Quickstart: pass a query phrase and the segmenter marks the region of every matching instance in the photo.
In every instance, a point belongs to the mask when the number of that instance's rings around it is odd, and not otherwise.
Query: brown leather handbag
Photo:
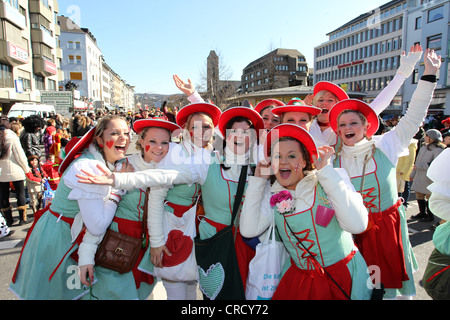
[[[95,262],[97,266],[101,266],[118,272],[121,274],[129,272],[132,270],[138,258],[143,241],[145,240],[147,224],[148,206],[148,199],[150,188],[147,187],[145,199],[141,238],[136,238],[108,229],[104,237],[97,250],[95,257]]]

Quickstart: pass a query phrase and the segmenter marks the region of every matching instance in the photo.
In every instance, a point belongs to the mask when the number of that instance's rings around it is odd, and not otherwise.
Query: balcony
[[[15,66],[26,64],[29,62],[29,55],[27,50],[19,46],[12,42],[4,40],[0,40],[0,61],[9,64],[14,67]]]
[[[0,18],[5,19],[16,26],[22,30],[26,29],[26,19],[18,10],[13,7],[8,3],[4,1],[0,2]]]
[[[45,6],[40,0],[29,0],[29,12],[32,13],[36,13],[40,14],[44,17],[49,21],[53,21],[53,15],[50,9]]]
[[[33,70],[36,75],[39,75],[44,77],[48,77],[56,75],[58,71],[56,64],[48,60],[41,57],[34,57],[33,60]]]
[[[48,33],[41,29],[31,29],[31,41],[36,42],[44,43],[52,49],[56,47],[56,40]]]

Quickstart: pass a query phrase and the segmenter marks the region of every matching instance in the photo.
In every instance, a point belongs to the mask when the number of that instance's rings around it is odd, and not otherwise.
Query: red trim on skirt
[[[235,238],[235,247],[237,259],[241,277],[243,284],[244,290],[245,290],[250,261],[254,258],[255,254],[255,250],[254,250],[243,241],[238,228],[238,233]],[[204,216],[204,221],[215,227],[217,232],[228,226],[223,224],[218,223],[205,217]],[[235,226],[232,229],[234,236],[235,234]]]
[[[349,300],[337,285],[329,278],[328,273],[350,297],[351,295],[352,278],[347,266],[348,262],[354,257],[356,251],[352,251],[347,257],[330,266],[324,268],[322,267],[309,270],[300,269],[291,258],[291,266],[283,276],[271,300]],[[326,274],[323,269],[327,270]]]
[[[378,266],[380,269],[380,280],[385,288],[402,288],[402,282],[409,280],[406,270],[406,265],[404,255],[401,231],[400,214],[398,209],[402,203],[401,198],[395,204],[386,210],[381,212],[369,212],[369,222],[370,228],[364,232],[355,236],[355,243],[363,256],[368,266]]]

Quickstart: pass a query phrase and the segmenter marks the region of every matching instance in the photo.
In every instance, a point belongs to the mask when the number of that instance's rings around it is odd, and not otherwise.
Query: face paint
[[[145,148],[145,150],[147,153],[150,148],[150,145],[146,145]]]
[[[111,140],[106,142],[106,146],[110,149],[113,147],[114,143],[115,142]]]

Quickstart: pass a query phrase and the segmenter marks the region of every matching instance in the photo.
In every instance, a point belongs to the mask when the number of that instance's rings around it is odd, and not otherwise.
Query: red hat
[[[274,99],[265,99],[267,100],[263,100],[256,105],[254,109],[256,111],[259,113],[266,107],[271,105],[277,107],[286,105],[284,103],[278,100]]]
[[[347,99],[337,103],[330,109],[329,114],[329,119],[330,125],[333,131],[337,133],[337,120],[340,114],[345,110],[353,110],[361,112],[366,118],[370,126],[367,132],[367,136],[370,137],[374,135],[377,131],[379,127],[379,119],[377,115],[373,109],[366,103],[360,100],[354,99]]]
[[[305,105],[304,101],[299,98],[298,99],[297,97],[292,99],[286,104],[289,105]]]
[[[270,158],[270,153],[272,145],[276,142],[282,137],[291,137],[299,141],[305,146],[308,153],[310,157],[310,161],[313,162],[313,156],[318,157],[318,150],[315,142],[313,138],[310,133],[301,127],[295,124],[285,123],[276,126],[270,130],[268,134],[265,142],[264,151],[266,158]]]
[[[47,135],[48,134],[50,135],[54,132],[56,132],[56,128],[53,126],[48,126],[45,131]]]
[[[340,101],[347,99],[349,99],[349,97],[345,91],[339,86],[330,82],[326,81],[320,81],[322,82],[318,82],[314,87],[314,91],[313,89],[314,96],[319,92],[324,90],[329,91],[335,95],[339,100]]]
[[[264,124],[260,115],[260,114],[253,109],[246,107],[233,107],[224,111],[220,117],[218,126],[221,133],[224,138],[226,135],[226,124],[233,118],[240,116],[246,118],[251,121],[257,133],[257,136],[259,136],[259,130],[262,130],[264,128]]]
[[[94,136],[96,127],[92,127],[85,135],[80,138],[78,137],[73,137],[67,144],[64,149],[66,154],[59,167],[59,173],[62,174],[72,161],[78,157],[84,149],[88,147],[92,143]]]
[[[321,109],[317,107],[313,106],[305,105],[292,105],[288,105],[279,107],[273,109],[272,112],[274,114],[280,116],[284,113],[291,112],[302,112],[311,114],[311,116],[315,116],[321,113]]]
[[[186,123],[187,119],[191,114],[195,113],[200,112],[208,114],[211,118],[213,122],[214,127],[218,126],[220,116],[222,112],[218,107],[213,104],[207,103],[194,103],[186,106],[180,109],[177,114],[176,119],[177,124],[182,127]]]
[[[450,123],[450,117],[447,118],[441,121],[442,124],[446,123]]]
[[[149,127],[155,127],[164,128],[172,132],[176,130],[181,130],[180,126],[172,122],[156,118],[151,118],[147,119],[143,119],[137,120],[133,123],[133,130],[139,134],[144,128]]]

